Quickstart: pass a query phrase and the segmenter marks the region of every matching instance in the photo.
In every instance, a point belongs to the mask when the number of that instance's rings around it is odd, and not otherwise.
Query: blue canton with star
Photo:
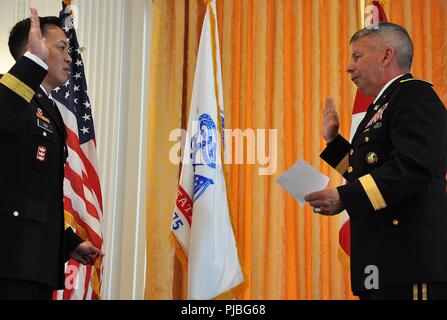
[[[95,134],[92,115],[92,110],[89,98],[87,92],[87,85],[82,57],[74,26],[73,19],[70,12],[71,10],[64,4],[63,9],[60,13],[59,18],[61,22],[61,27],[65,32],[69,45],[69,53],[72,59],[71,76],[65,85],[57,88],[50,95],[65,106],[76,116],[78,127],[78,135],[81,145],[95,138]]]

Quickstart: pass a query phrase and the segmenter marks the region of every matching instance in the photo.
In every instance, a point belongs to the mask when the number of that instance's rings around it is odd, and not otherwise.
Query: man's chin
[[[357,85],[356,86],[357,88],[360,93],[366,96],[371,97],[373,96],[364,88]]]
[[[59,87],[66,84],[70,77],[68,75],[67,77],[61,78],[61,79],[60,83],[58,87]]]

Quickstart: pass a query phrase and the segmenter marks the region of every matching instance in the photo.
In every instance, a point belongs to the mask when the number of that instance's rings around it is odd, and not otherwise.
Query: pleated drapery
[[[244,164],[229,164],[229,186],[233,209],[235,233],[244,269],[248,277],[246,286],[235,294],[237,299],[351,299],[349,275],[337,259],[339,218],[315,215],[308,206],[302,208],[275,183],[275,179],[302,157],[330,177],[330,188],[342,184],[342,179],[318,157],[324,146],[322,135],[322,110],[327,96],[333,96],[339,111],[342,135],[349,136],[351,112],[356,89],[346,71],[350,54],[349,39],[362,25],[360,0],[217,0],[217,14],[221,50],[226,128],[238,129],[266,130],[264,145],[267,155],[277,156],[276,171],[271,175],[260,175],[258,170],[267,167],[256,158],[256,164],[248,163],[246,150]],[[186,299],[186,273],[174,254],[174,247],[170,240],[170,228],[179,175],[179,165],[169,159],[176,141],[170,141],[170,134],[177,128],[185,129],[191,97],[199,39],[206,7],[203,0],[154,0],[153,27],[149,95],[147,244],[146,299]],[[407,28],[415,44],[414,76],[431,81],[443,101],[447,103],[447,0],[390,0],[383,5],[389,20]],[[276,138],[267,134],[271,128],[277,134],[277,146],[269,148]],[[233,144],[232,155],[237,151]]]

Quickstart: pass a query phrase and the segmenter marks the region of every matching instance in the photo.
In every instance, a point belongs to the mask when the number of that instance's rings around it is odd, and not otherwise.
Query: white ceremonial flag
[[[172,231],[188,261],[188,299],[212,299],[234,288],[243,282],[243,277],[231,221],[227,195],[227,190],[223,167],[223,150],[225,144],[222,140],[224,123],[224,111],[218,34],[214,1],[209,1],[202,30],[197,60],[185,147],[182,156],[183,163],[174,213]]]

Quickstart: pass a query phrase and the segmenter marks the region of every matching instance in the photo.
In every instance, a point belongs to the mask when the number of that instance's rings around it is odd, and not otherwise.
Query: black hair
[[[30,17],[17,23],[12,29],[10,33],[9,38],[8,44],[10,52],[14,59],[17,60],[25,53],[25,49],[27,42],[30,29]],[[42,35],[45,36],[47,29],[47,25],[54,25],[60,27],[61,23],[59,18],[54,16],[49,16],[47,17],[40,17],[40,27],[42,31]]]

